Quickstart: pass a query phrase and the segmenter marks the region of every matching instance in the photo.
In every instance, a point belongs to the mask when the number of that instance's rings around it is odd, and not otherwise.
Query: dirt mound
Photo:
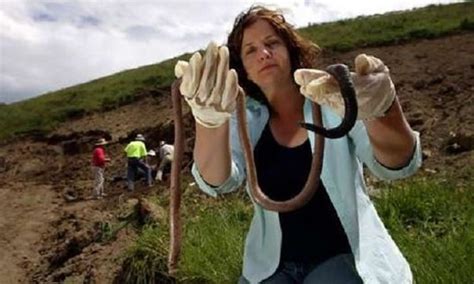
[[[145,134],[148,148],[156,148],[160,140],[173,141],[173,130],[169,92],[161,89],[160,92],[141,96],[139,101],[105,112],[93,114],[64,124],[51,134],[27,138],[0,147],[0,251],[0,282],[50,282],[61,281],[111,283],[121,268],[121,255],[136,236],[135,231],[125,226],[120,230],[111,229],[111,224],[122,224],[118,217],[130,210],[129,200],[148,195],[151,190],[161,192],[165,190],[165,184],[149,188],[139,183],[134,194],[127,193],[122,178],[125,174],[125,160],[122,149],[128,141],[138,133]],[[473,178],[462,176],[460,169],[474,165],[474,95],[474,32],[431,40],[424,40],[400,45],[363,49],[341,54],[327,54],[321,60],[321,67],[334,63],[345,63],[353,67],[353,58],[360,53],[372,54],[383,59],[390,68],[404,110],[412,127],[421,133],[424,158],[424,165],[419,174],[447,173],[460,178]],[[110,195],[102,200],[90,200],[92,182],[90,168],[90,158],[93,141],[99,137],[104,137],[111,141],[106,150],[112,160],[106,171],[106,192]],[[189,112],[185,107],[186,143],[186,160],[190,161],[193,142],[193,122]]]

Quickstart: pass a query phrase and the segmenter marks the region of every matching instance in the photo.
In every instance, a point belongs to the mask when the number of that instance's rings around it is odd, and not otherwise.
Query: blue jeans
[[[149,167],[139,159],[137,158],[128,158],[127,177],[127,182],[128,188],[130,191],[134,190],[134,184],[135,178],[137,174],[138,169],[142,170],[146,175],[148,185],[150,186],[152,185],[152,181],[151,168]]]
[[[329,259],[324,262],[317,265],[295,262],[285,262],[280,265],[275,273],[260,283],[269,284],[294,284],[300,283],[309,284],[315,283],[346,284],[362,284],[363,282],[356,270],[352,254],[340,254]],[[242,275],[239,280],[239,284],[248,284],[248,282]]]

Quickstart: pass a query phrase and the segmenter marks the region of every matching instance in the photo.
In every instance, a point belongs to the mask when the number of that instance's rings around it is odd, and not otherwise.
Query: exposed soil
[[[155,148],[162,139],[173,142],[173,130],[169,92],[160,90],[160,93],[142,97],[139,101],[107,112],[93,114],[64,124],[48,136],[40,137],[26,137],[0,147],[0,283],[37,283],[70,281],[74,283],[112,283],[121,267],[123,253],[137,235],[132,228],[126,227],[110,240],[104,241],[107,225],[118,223],[118,218],[129,211],[136,197],[146,196],[152,192],[166,192],[166,184],[158,184],[150,189],[139,183],[137,191],[131,194],[124,191],[124,181],[114,181],[124,176],[125,166],[123,148],[130,138],[139,132],[146,135],[148,148]],[[421,133],[424,157],[424,163],[419,175],[447,174],[462,179],[472,179],[464,169],[473,167],[474,159],[474,33],[468,33],[432,40],[422,40],[405,44],[374,48],[367,48],[341,54],[325,54],[320,66],[341,62],[353,66],[352,60],[359,53],[371,54],[381,58],[390,68],[404,110],[412,127]],[[90,200],[92,180],[89,164],[93,141],[102,135],[113,142],[107,146],[107,152],[112,161],[106,171],[107,180],[106,191],[109,195],[104,200]],[[192,119],[187,111],[186,118],[186,137],[192,137]],[[190,160],[193,138],[188,138],[186,158]],[[189,174],[186,168],[183,175]]]

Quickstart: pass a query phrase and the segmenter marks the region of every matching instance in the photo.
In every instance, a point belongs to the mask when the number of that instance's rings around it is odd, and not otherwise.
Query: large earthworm
[[[328,138],[339,138],[347,134],[351,130],[355,123],[358,113],[357,101],[354,87],[348,67],[343,64],[335,64],[327,67],[326,71],[334,77],[339,84],[339,85],[345,106],[345,112],[344,117],[339,126],[331,129],[327,129],[307,123],[300,123],[301,126],[324,136]]]
[[[315,138],[313,158],[307,181],[302,191],[294,197],[286,201],[274,201],[267,197],[261,190],[258,183],[253,154],[248,132],[245,105],[245,95],[244,91],[239,91],[236,108],[240,140],[246,162],[248,181],[253,199],[267,210],[282,212],[288,212],[300,208],[310,200],[318,188],[323,157],[324,145],[324,137],[335,138],[344,136],[354,125],[357,115],[357,103],[355,97],[355,92],[347,66],[340,64],[328,66],[327,71],[336,78],[339,84],[344,101],[346,110],[344,119],[338,127],[329,130],[323,128],[320,106],[312,103],[313,119],[317,125],[301,123],[303,127],[315,132]],[[177,79],[172,86],[172,97],[175,125],[175,149],[171,175],[170,196],[170,249],[168,261],[169,275],[175,275],[181,246],[181,220],[179,212],[181,197],[180,181],[179,177],[184,149],[184,138],[181,105],[181,95],[179,91],[181,80]]]
[[[173,162],[171,168],[170,191],[170,203],[169,207],[170,213],[170,245],[168,261],[168,271],[170,275],[174,277],[177,271],[177,263],[179,258],[181,247],[181,237],[182,227],[180,213],[181,193],[180,176],[180,172],[182,164],[182,160],[184,153],[184,134],[181,103],[181,95],[179,91],[179,87],[181,83],[181,79],[178,79],[173,82],[171,91],[175,129],[174,127],[174,146],[175,150],[173,155]]]

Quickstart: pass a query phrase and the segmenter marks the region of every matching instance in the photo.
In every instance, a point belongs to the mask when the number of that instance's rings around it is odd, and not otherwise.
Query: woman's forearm
[[[206,128],[196,122],[196,138],[194,150],[194,158],[200,173],[204,180],[209,184],[214,186],[218,186],[224,183],[229,178],[231,171],[231,156],[229,132],[229,122],[228,122],[217,128]]]
[[[395,98],[395,101],[385,116],[371,120],[365,121],[368,134],[373,150],[376,159],[383,165],[390,168],[399,168],[404,166],[408,163],[412,156],[414,148],[416,142],[414,134],[411,128],[403,114],[402,110],[397,98]]]

